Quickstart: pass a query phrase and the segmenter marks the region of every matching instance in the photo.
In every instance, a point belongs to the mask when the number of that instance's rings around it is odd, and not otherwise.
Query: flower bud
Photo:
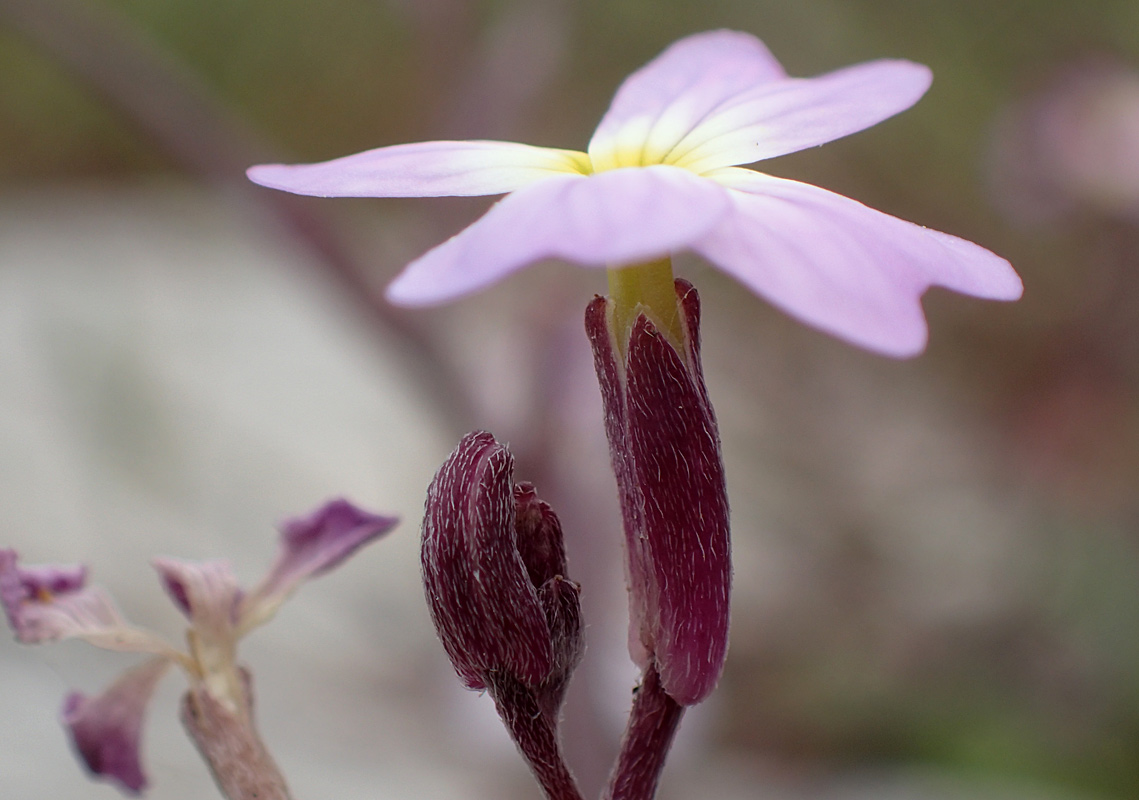
[[[428,490],[422,542],[422,567],[426,596],[436,630],[461,680],[469,688],[494,690],[504,677],[523,685],[550,719],[555,719],[570,674],[581,656],[582,642],[578,586],[565,578],[566,564],[560,524],[549,505],[539,500],[530,484],[512,485],[513,456],[488,433],[477,432],[466,435],[439,471]]]
[[[717,684],[727,649],[731,571],[728,503],[716,421],[706,392],[699,357],[699,300],[694,287],[681,280],[675,281],[682,333],[680,348],[642,312],[628,325],[614,323],[614,301],[598,296],[586,310],[586,331],[592,344],[605,412],[606,430],[619,491],[626,541],[626,562],[630,596],[630,650],[641,667],[656,665],[664,690],[682,706],[703,700]]]

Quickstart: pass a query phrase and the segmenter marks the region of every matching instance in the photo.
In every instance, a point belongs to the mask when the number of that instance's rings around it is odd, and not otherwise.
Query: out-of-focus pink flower
[[[999,119],[993,143],[990,175],[997,201],[1010,216],[1027,223],[1044,223],[1081,206],[1109,214],[1135,218],[1139,213],[1139,70],[1105,59],[1068,64],[1037,90],[1009,106]]]
[[[387,289],[388,299],[402,305],[427,305],[451,300],[485,287],[538,260],[557,257],[588,267],[614,268],[654,260],[681,250],[692,250],[799,320],[871,350],[898,357],[920,353],[928,336],[919,296],[933,284],[983,298],[1013,300],[1021,295],[1021,281],[1006,261],[970,242],[903,221],[826,190],[738,167],[822,144],[871,126],[915,104],[932,82],[925,66],[897,59],[869,62],[808,79],[789,78],[761,41],[748,34],[723,30],[695,34],[677,42],[624,81],[584,153],[498,141],[424,142],[380,148],[318,164],[253,166],[249,178],[264,186],[308,195],[394,197],[509,194],[473,225],[409,264]]]
[[[359,548],[394,528],[397,518],[366,513],[344,500],[333,500],[308,516],[284,521],[277,560],[259,586],[249,594],[242,592],[226,562],[189,562],[157,557],[153,562],[170,597],[189,620],[189,652],[182,652],[155,635],[127,624],[103,589],[85,586],[85,566],[19,566],[16,552],[10,549],[0,550],[0,601],[19,642],[37,643],[77,637],[103,648],[158,656],[127,672],[95,698],[72,692],[64,702],[63,717],[79,756],[92,774],[109,778],[128,793],[137,794],[147,786],[139,751],[144,712],[155,686],[172,662],[183,668],[193,688],[206,693],[237,722],[251,725],[248,679],[235,659],[238,640],[248,631],[271,618],[281,602],[305,580],[333,569]]]

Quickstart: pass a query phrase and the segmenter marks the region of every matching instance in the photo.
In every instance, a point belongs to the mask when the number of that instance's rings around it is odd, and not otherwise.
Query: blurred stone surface
[[[171,186],[93,187],[27,191],[0,197],[0,400],[0,539],[28,561],[84,561],[133,622],[178,637],[182,626],[148,562],[151,555],[229,559],[247,586],[258,578],[275,553],[275,521],[311,509],[330,496],[347,495],[363,506],[403,516],[401,527],[334,573],[303,588],[272,623],[243,642],[242,657],[256,673],[257,710],[263,732],[298,797],[475,797],[439,741],[435,670],[443,668],[418,585],[418,533],[423,487],[452,445],[409,388],[398,369],[325,286],[289,253],[250,232],[219,199]],[[7,797],[114,797],[115,789],[89,784],[70,754],[57,715],[67,688],[96,691],[129,659],[73,643],[32,648],[17,646],[6,633],[0,640],[0,795]],[[151,711],[143,744],[154,798],[201,798],[216,792],[175,720],[181,676],[169,675]]]

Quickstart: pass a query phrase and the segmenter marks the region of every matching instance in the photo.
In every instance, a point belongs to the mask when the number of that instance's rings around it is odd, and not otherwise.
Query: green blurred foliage
[[[745,0],[592,0],[564,4],[562,15],[570,48],[557,80],[531,112],[540,138],[580,147],[622,77],[678,37],[696,30],[725,26],[751,31],[763,38],[793,74],[810,75],[856,61],[885,56],[912,58],[932,66],[938,80],[930,97],[905,117],[906,133],[890,136],[883,163],[910,164],[957,193],[976,181],[960,164],[975,161],[980,139],[995,110],[1025,82],[1057,60],[1090,49],[1109,49],[1130,57],[1139,56],[1139,11],[1130,0],[1089,0],[1079,3],[1024,0],[995,4],[974,0],[887,0],[782,2]],[[469,2],[258,0],[103,0],[90,5],[119,12],[200,77],[224,103],[299,157],[313,158],[432,133],[424,110],[440,103],[428,74],[440,64],[462,64],[454,52],[423,49],[434,42],[421,34],[430,14],[416,6],[448,8],[458,27],[457,47],[478,38],[494,21],[526,5],[526,0]],[[4,119],[0,179],[126,174],[156,169],[153,150],[144,142],[130,142],[131,132],[86,95],[85,87],[8,30],[0,40],[0,118]],[[861,145],[867,154],[884,148]],[[907,147],[900,159],[894,146]]]

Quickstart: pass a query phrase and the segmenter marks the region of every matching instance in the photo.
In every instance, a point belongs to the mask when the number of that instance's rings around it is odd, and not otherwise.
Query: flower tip
[[[296,578],[311,578],[324,574],[337,567],[361,548],[391,531],[399,522],[399,516],[377,514],[365,511],[344,498],[337,498],[327,502],[309,514],[284,521],[281,525],[281,551],[276,570],[296,574]]]
[[[20,567],[16,550],[0,550],[0,603],[18,642],[26,644],[36,644],[96,631],[102,627],[114,624],[116,615],[107,598],[97,590],[85,588],[88,567],[80,564],[68,565],[51,564]]]
[[[399,523],[399,516],[377,514],[363,510],[345,498],[334,498],[307,515],[286,520],[281,524],[282,540],[290,550],[323,545],[338,545],[325,553],[325,557],[315,575],[335,567],[359,547],[389,532]]]
[[[263,164],[250,167],[246,170],[246,175],[249,180],[257,185],[294,194],[328,198],[338,196],[323,182],[306,179],[306,173],[301,171],[308,165]]]
[[[985,297],[993,300],[1010,302],[1018,300],[1023,296],[1024,290],[1023,281],[1009,262],[1003,258],[997,257],[1001,264],[1001,268],[993,270],[993,285],[990,291]]]
[[[421,307],[433,305],[443,302],[431,296],[430,291],[416,285],[415,279],[409,279],[404,269],[384,290],[384,298],[392,305],[404,307]]]
[[[280,532],[278,554],[267,574],[256,588],[241,599],[238,613],[240,629],[247,630],[268,620],[286,599],[304,582],[327,573],[340,565],[366,545],[391,531],[399,522],[398,516],[376,514],[364,510],[344,498],[334,498],[308,514],[284,520],[279,526]]]
[[[931,87],[933,80],[933,71],[926,65],[904,59],[880,59],[852,66],[831,74],[842,74],[859,77],[847,88],[863,94],[867,107],[880,107],[880,114],[873,124],[907,110],[919,101]]]
[[[911,82],[915,89],[919,89],[922,95],[931,87],[934,78],[932,69],[927,65],[903,59],[892,59],[891,62],[897,65],[900,70],[905,70],[909,74]]]
[[[191,601],[185,581],[186,564],[173,559],[162,557],[155,557],[151,559],[151,564],[158,574],[163,587],[169,597],[185,616],[190,617],[192,613]]]
[[[279,167],[281,165],[255,165],[246,169],[245,173],[248,179],[252,182],[259,185],[266,186],[271,174],[275,167]]]
[[[889,358],[900,360],[906,360],[914,358],[924,353],[928,344],[928,327],[924,324],[906,336],[900,336],[879,341],[871,340],[861,341],[848,337],[848,341],[867,350]]]

